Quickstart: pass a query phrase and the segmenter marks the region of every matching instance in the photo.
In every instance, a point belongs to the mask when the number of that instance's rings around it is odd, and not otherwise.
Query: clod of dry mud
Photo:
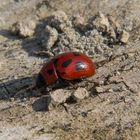
[[[13,32],[13,34],[18,35],[22,37],[29,37],[33,35],[34,34],[36,25],[34,21],[30,19],[26,19],[28,20],[24,20],[24,22],[18,22],[20,23],[17,22],[13,24],[11,28],[11,32]]]
[[[65,139],[69,140],[74,139],[78,140],[93,139],[102,140],[107,139],[140,139],[140,91],[140,44],[139,19],[140,11],[139,13],[140,4],[139,0],[130,1],[128,0],[91,1],[77,0],[72,2],[61,0],[62,1],[33,0],[29,1],[25,0],[20,1],[16,0],[0,0],[1,3],[0,8],[1,14],[0,21],[0,100],[0,139],[15,140],[15,139],[40,140],[46,139],[50,140],[53,139],[60,140]],[[96,65],[97,69],[96,75],[86,80],[76,83],[75,87],[69,86],[53,87],[44,96],[37,90],[29,90],[36,76],[44,62],[48,61],[51,57],[65,51],[78,51],[83,52],[92,58]]]

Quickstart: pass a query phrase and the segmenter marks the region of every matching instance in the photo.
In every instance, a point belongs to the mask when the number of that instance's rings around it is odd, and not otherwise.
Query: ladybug
[[[60,80],[58,79],[70,81],[72,80],[76,80],[89,77],[95,74],[95,66],[91,59],[89,57],[82,53],[78,52],[68,52],[61,54],[55,57],[48,62],[44,64],[38,75],[36,82],[36,87],[39,88],[45,87],[53,84]]]

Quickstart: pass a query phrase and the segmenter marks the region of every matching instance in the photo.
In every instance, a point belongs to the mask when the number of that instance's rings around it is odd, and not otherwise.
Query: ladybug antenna
[[[36,80],[36,83],[35,87],[39,89],[40,89],[46,86],[46,83],[42,75],[39,73]]]

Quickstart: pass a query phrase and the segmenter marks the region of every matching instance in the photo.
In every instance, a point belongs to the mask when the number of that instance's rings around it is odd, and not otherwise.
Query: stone
[[[72,22],[74,26],[75,27],[82,32],[83,30],[84,32],[86,28],[85,23],[85,19],[81,16],[78,14],[74,16],[73,17]]]
[[[41,36],[42,38],[41,43],[42,41],[42,46],[43,46],[48,49],[51,49],[54,45],[58,38],[58,33],[56,29],[51,27],[47,25],[44,32],[43,32]]]
[[[93,19],[93,24],[96,28],[98,30],[102,32],[108,32],[109,30],[110,25],[108,19],[103,13],[99,12],[99,13],[95,19],[94,21]]]
[[[51,93],[52,102],[60,104],[63,103],[65,103],[67,99],[69,99],[72,94],[72,92],[68,90],[60,89],[58,89],[54,91]]]
[[[108,91],[112,93],[113,92],[114,92],[112,88],[111,87]]]
[[[127,31],[123,30],[120,35],[120,41],[123,43],[127,43],[130,35],[129,34]]]
[[[104,92],[104,88],[100,87],[96,87],[95,90],[96,88],[96,92],[100,93]]]
[[[110,28],[109,32],[109,36],[114,39],[116,39],[116,34],[113,28]]]
[[[34,34],[36,26],[36,23],[32,20],[28,19],[20,22],[18,22],[14,23],[11,28],[11,32],[14,34],[18,35],[22,37],[26,37],[24,38],[32,36]]]
[[[46,5],[40,5],[42,6],[38,7],[37,12],[38,17],[41,19],[46,18],[48,15],[48,10],[47,12],[48,9]]]
[[[68,18],[68,17],[65,12],[61,11],[55,11],[57,12],[53,12],[52,14],[48,19],[48,24],[53,27],[60,31],[63,31],[64,29],[65,28],[70,25],[71,25],[71,23],[69,19]]]
[[[35,101],[34,102],[32,105],[34,111],[48,111],[49,109],[49,105],[51,101],[51,97],[49,96],[45,97],[42,97],[38,99]]]
[[[115,20],[113,16],[109,15],[108,16],[108,20],[110,24],[111,27],[116,31],[121,28],[120,24]]]
[[[80,87],[74,92],[73,96],[77,99],[81,100],[86,98],[89,97],[89,92],[84,88],[80,88]]]

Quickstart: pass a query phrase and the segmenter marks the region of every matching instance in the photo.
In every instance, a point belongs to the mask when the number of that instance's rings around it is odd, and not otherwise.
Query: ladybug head
[[[41,89],[46,87],[46,83],[42,75],[40,74],[38,74],[36,81],[36,87],[37,89]]]

